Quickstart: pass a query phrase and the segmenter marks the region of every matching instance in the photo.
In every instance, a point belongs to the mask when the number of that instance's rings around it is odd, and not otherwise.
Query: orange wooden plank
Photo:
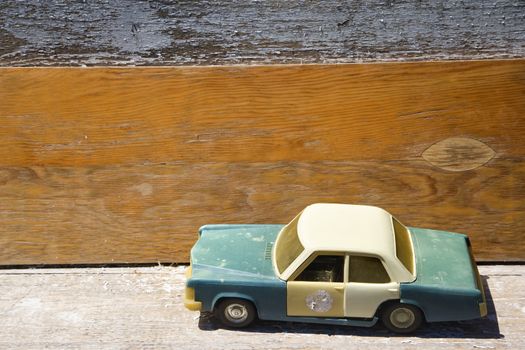
[[[525,60],[499,61],[406,63],[357,65],[259,66],[152,68],[0,68],[0,264],[75,263],[186,261],[199,225],[220,222],[284,223],[308,203],[323,201],[371,204],[386,207],[408,225],[454,230],[470,234],[478,260],[525,260],[523,237],[525,217],[524,187],[525,117]]]
[[[8,68],[0,70],[0,117],[0,158],[5,165],[23,165],[44,164],[63,166],[152,163],[180,161],[252,162],[259,161],[385,160],[417,157],[433,143],[452,136],[468,136],[481,140],[490,140],[490,146],[503,156],[524,156],[525,148],[515,146],[522,143],[524,131],[523,114],[525,107],[525,60],[501,61],[370,64],[361,65],[225,67],[135,68]]]

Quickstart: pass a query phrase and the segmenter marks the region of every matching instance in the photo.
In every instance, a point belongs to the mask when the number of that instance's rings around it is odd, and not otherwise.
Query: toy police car
[[[387,328],[395,332],[408,333],[417,329],[423,322],[467,320],[486,316],[487,310],[482,283],[471,251],[469,239],[465,235],[443,231],[406,227],[386,211],[377,207],[358,205],[320,203],[308,206],[287,225],[205,225],[199,231],[199,238],[191,252],[191,264],[187,271],[185,305],[189,310],[212,311],[223,324],[230,327],[245,327],[255,319],[304,322],[359,326],[372,326],[380,319]]]

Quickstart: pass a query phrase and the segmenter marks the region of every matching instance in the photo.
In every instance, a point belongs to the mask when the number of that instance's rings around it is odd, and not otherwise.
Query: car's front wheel
[[[397,333],[409,333],[415,331],[421,324],[423,320],[423,316],[421,310],[415,306],[407,304],[397,303],[388,306],[384,309],[381,315],[381,319],[384,325],[390,330]]]
[[[254,307],[252,303],[246,300],[240,299],[235,299],[226,299],[220,302],[218,306],[215,310],[215,317],[219,319],[221,323],[229,327],[239,328],[247,326],[253,322],[256,316],[256,312]]]

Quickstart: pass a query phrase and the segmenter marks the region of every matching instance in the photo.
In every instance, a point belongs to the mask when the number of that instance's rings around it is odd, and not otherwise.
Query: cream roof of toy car
[[[300,242],[309,251],[339,251],[378,255],[391,257],[395,255],[395,242],[393,230],[392,217],[389,213],[379,207],[360,205],[318,203],[306,207],[299,218],[297,229]]]

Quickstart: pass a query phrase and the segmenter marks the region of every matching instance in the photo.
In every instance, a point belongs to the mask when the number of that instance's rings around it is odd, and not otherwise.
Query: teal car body
[[[481,279],[471,251],[470,242],[466,235],[443,231],[415,228],[409,228],[412,236],[415,248],[416,264],[418,273],[415,281],[411,283],[402,283],[400,287],[401,301],[418,306],[423,312],[427,322],[469,320],[485,316],[487,312],[484,292]]]
[[[285,315],[286,305],[286,282],[276,276],[272,265],[271,250],[276,237],[283,225],[206,225],[199,230],[199,239],[196,245],[192,248],[191,255],[192,276],[187,282],[187,286],[195,289],[195,299],[202,303],[202,311],[212,311],[221,298],[244,298],[253,303],[258,311],[258,317],[262,319],[273,319],[282,320]]]

